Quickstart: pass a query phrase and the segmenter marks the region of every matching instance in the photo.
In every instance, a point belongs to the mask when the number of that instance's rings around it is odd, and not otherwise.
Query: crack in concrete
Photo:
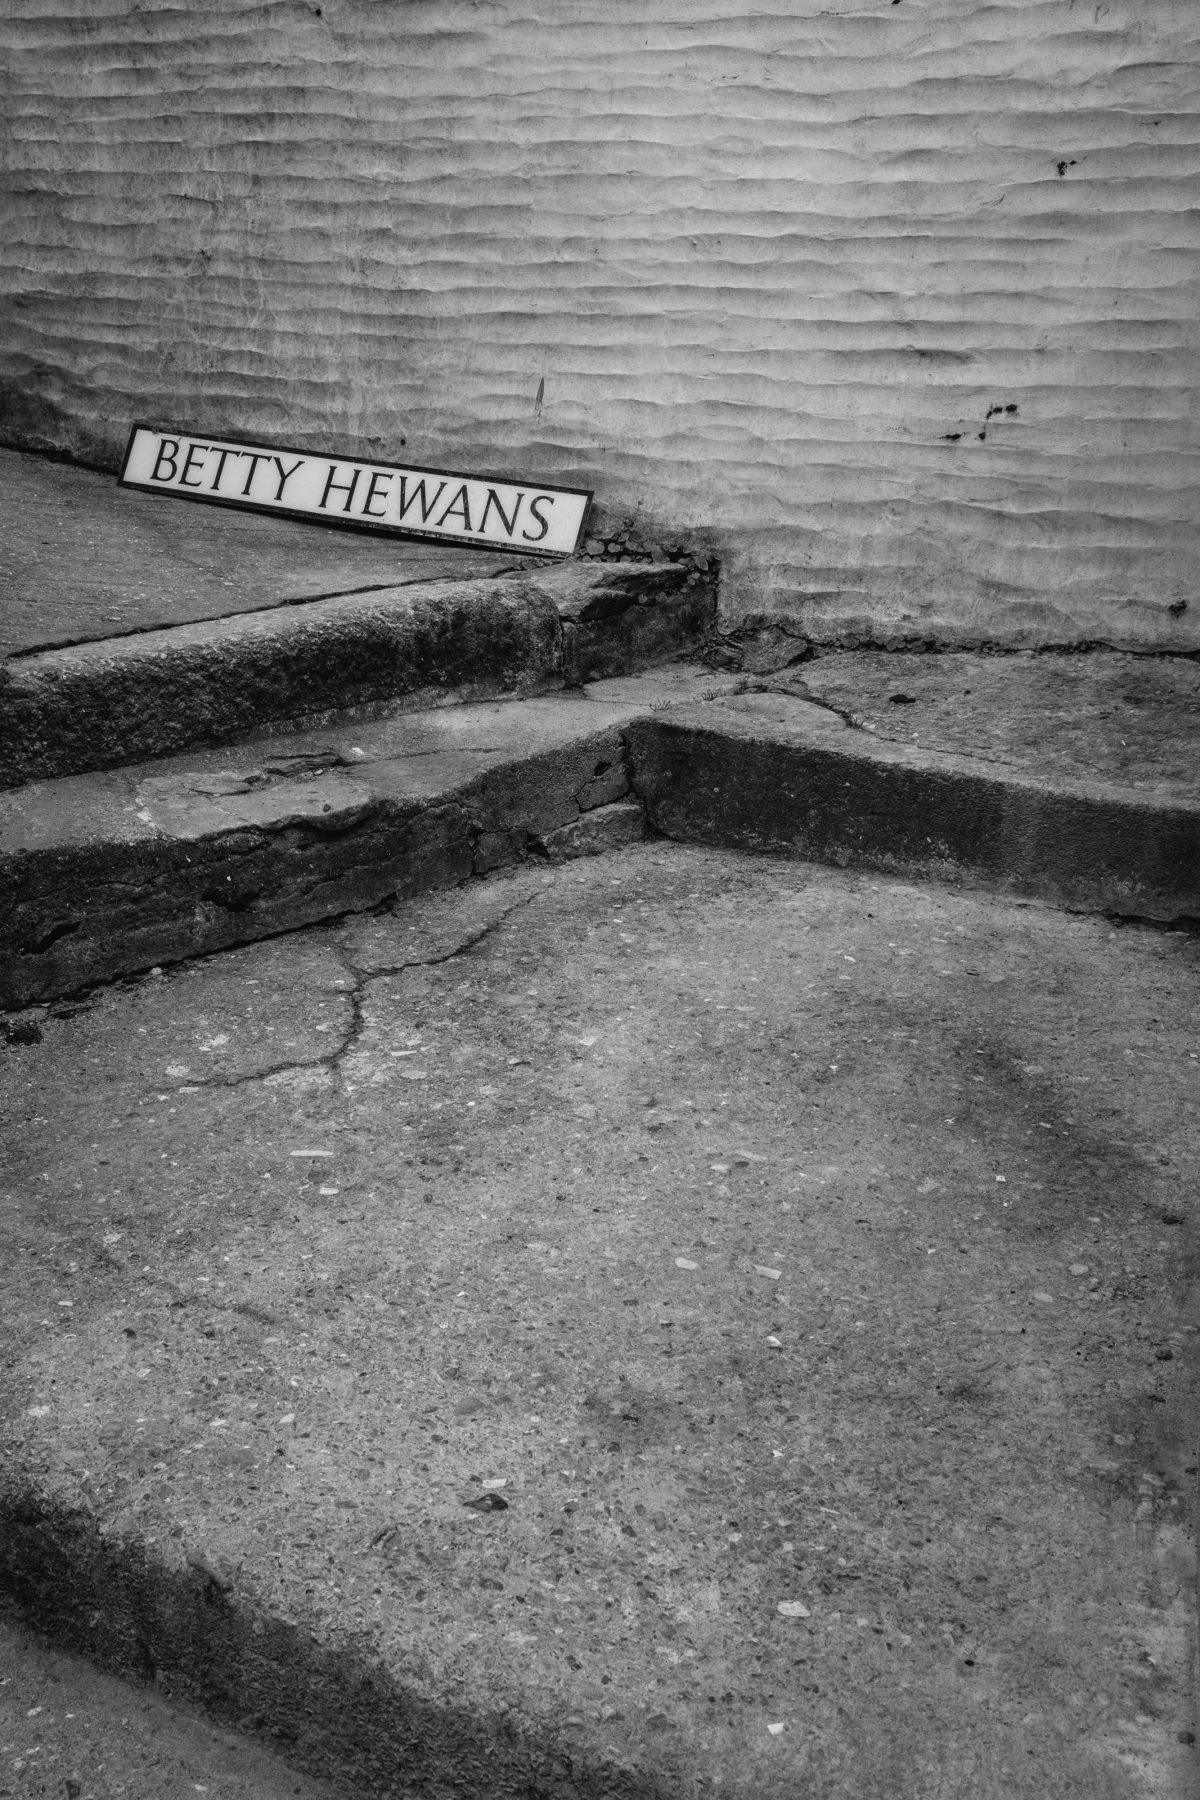
[[[467,953],[491,936],[513,915],[531,905],[540,896],[534,893],[512,903],[485,923],[462,938],[448,950],[437,954],[406,958],[399,962],[368,970],[357,965],[344,955],[342,964],[355,979],[355,985],[349,995],[352,1011],[350,1025],[340,1045],[325,1059],[331,1072],[342,1078],[342,1063],[358,1044],[366,1027],[364,1000],[366,991],[375,981],[390,978],[413,968],[439,966]]]
[[[342,1064],[358,1044],[366,1028],[364,1005],[366,991],[374,982],[394,976],[413,968],[438,966],[467,953],[494,933],[515,913],[533,904],[540,896],[534,893],[512,903],[480,927],[470,932],[447,950],[436,954],[409,957],[397,963],[369,969],[356,964],[342,953],[338,959],[355,984],[348,990],[338,990],[349,1002],[351,1015],[340,1041],[320,1056],[287,1060],[236,1076],[215,1076],[197,1081],[190,1081],[170,1091],[232,1090],[284,1074],[321,1069],[341,1080],[343,1076]]]
[[[853,710],[811,691],[802,679],[795,685],[765,680],[756,686],[739,691],[761,691],[781,693],[804,700],[834,714],[850,729],[863,732],[884,743],[923,750],[976,762],[1019,771],[1021,766],[1008,757],[989,754],[980,750],[946,746],[925,738],[892,736]]]

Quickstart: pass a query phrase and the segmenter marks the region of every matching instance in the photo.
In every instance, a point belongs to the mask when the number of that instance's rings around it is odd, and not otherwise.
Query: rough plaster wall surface
[[[636,513],[653,529],[707,531],[726,554],[725,608],[782,612],[813,633],[1200,648],[1200,436],[1200,6],[1193,0],[524,0],[234,0],[198,7],[153,0],[5,0],[5,194],[0,438],[111,464],[132,417],[593,486],[611,514]]]

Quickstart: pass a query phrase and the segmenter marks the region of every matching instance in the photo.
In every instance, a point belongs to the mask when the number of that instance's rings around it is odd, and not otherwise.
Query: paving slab
[[[930,1795],[1181,1800],[1195,1792],[1193,1491],[1200,1293],[1196,938],[861,873],[662,843],[504,877],[193,963],[50,1009],[3,1057],[5,1199],[0,1214],[0,1579],[13,1602],[76,1650],[246,1728],[348,1792],[927,1800]]]
[[[120,487],[115,476],[37,456],[0,449],[0,473],[6,498],[5,538],[0,547],[0,657],[289,605],[296,602],[438,579],[470,579],[529,566],[531,559],[479,551],[459,550],[167,500]]]

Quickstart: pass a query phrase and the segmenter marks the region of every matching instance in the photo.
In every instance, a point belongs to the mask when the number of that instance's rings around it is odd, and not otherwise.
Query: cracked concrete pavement
[[[513,873],[114,986],[39,1014],[41,1039],[8,1047],[3,1275],[3,1587],[14,1603],[98,1658],[258,1735],[296,1764],[357,1794],[444,1786],[506,1794],[924,1800],[931,1794],[1181,1800],[1192,1793],[1195,1421],[1198,1305],[1195,938],[865,875],[651,843],[612,857]]]

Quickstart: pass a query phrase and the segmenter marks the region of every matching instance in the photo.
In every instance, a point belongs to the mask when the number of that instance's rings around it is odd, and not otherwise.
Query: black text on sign
[[[580,541],[591,493],[524,482],[494,481],[461,473],[372,463],[139,426],[132,430],[120,479],[125,486],[241,508],[484,548],[500,548],[524,554],[570,556]]]

